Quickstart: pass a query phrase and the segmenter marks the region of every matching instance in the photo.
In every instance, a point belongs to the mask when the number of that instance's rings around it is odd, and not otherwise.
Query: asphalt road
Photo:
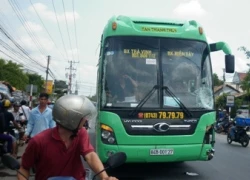
[[[118,172],[122,180],[128,179],[149,180],[177,180],[181,179],[204,180],[234,180],[238,179],[243,180],[250,180],[250,145],[246,148],[242,147],[240,144],[236,143],[230,144],[232,145],[227,144],[225,135],[216,135],[216,144],[215,151],[216,149],[215,157],[210,161],[206,161],[202,162],[200,161],[194,162],[174,163],[152,164],[144,165],[146,164],[135,164],[123,167],[121,173],[118,168],[116,172]],[[0,180],[14,180],[16,172],[2,168],[0,170]],[[20,152],[24,150],[21,148]]]
[[[144,165],[138,164],[131,166],[125,167],[126,171],[122,174],[121,172],[118,173],[125,177],[124,179],[152,180],[180,180],[184,179],[201,180],[235,180],[239,179],[244,180],[250,180],[250,145],[246,149],[239,144],[233,142],[231,145],[227,144],[226,137],[225,135],[216,135],[215,157],[210,161],[201,161],[178,163],[172,163],[156,164]]]

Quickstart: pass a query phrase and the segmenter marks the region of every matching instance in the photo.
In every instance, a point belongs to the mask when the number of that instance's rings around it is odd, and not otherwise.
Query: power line
[[[72,53],[72,57],[73,59],[71,60],[74,60],[74,56],[72,47],[71,42],[71,40],[69,32],[68,25],[67,21],[65,8],[64,3],[64,1],[62,0],[63,7],[64,11],[64,15],[67,29],[67,31],[69,39],[70,46]]]
[[[78,49],[79,51],[78,46],[77,35],[76,26],[75,15],[74,4],[74,0],[72,0],[73,14],[74,18],[74,22],[75,34],[76,45],[78,58],[78,63],[80,60],[79,56],[79,52]]]
[[[4,52],[5,51],[0,50],[0,52],[10,58],[12,58],[10,59],[21,64],[23,67],[29,68],[31,68],[26,65],[21,63],[20,62],[20,61],[16,59]]]
[[[69,60],[68,54],[66,48],[63,38],[59,23],[58,18],[56,12],[55,5],[54,4],[54,0],[52,0],[52,2],[54,10],[55,15],[57,22],[58,27],[62,41],[65,53],[68,60]]]
[[[55,42],[47,29],[42,20],[35,8],[32,2],[31,1],[31,0],[30,1],[30,2],[32,6],[38,17],[46,31],[49,36],[51,40],[54,44],[59,53],[61,54],[63,58],[67,61],[63,54],[62,55],[61,50],[60,52]]]
[[[56,76],[54,74],[51,70],[50,68],[49,70],[48,68],[49,72],[53,78],[54,79],[56,79]]]
[[[23,65],[25,64],[25,60],[24,62],[23,58],[27,60],[27,57],[26,57],[22,54],[14,49],[6,43],[0,39],[0,43],[8,52],[12,52],[12,54],[13,54],[21,60],[22,58],[23,62],[19,62]],[[32,64],[27,64],[31,67],[36,68],[42,71],[44,70],[42,68],[42,70],[37,67],[30,65]]]
[[[9,45],[3,41],[1,40],[2,43],[1,43],[4,48],[8,51],[11,52],[8,50],[11,50],[12,54],[15,54],[19,59],[24,61],[25,62],[25,60],[30,60],[21,53],[13,48]],[[13,28],[9,22],[7,15],[6,17],[1,11],[0,14],[3,18],[2,19],[4,20],[1,20],[2,26],[3,24],[6,28],[8,25],[8,32],[12,32],[12,34],[17,35],[17,33],[13,31],[16,28]],[[25,66],[29,68],[33,67],[32,68],[38,69],[40,68],[33,66],[38,64],[31,65],[33,64],[28,64],[26,63],[29,66]],[[23,45],[25,43],[18,37],[20,36],[16,36]],[[21,64],[24,66],[24,65],[22,62]],[[39,69],[42,71],[45,71],[43,70]],[[6,22],[3,21],[5,20]],[[6,29],[5,31],[7,32]],[[23,58],[25,59],[22,59]]]
[[[56,68],[50,69],[52,68],[48,69],[52,72],[53,72],[53,74],[55,77],[55,79],[64,79],[60,77],[62,76],[60,75],[59,74],[55,69]],[[51,66],[54,66],[52,63]],[[61,78],[58,78],[59,77]]]
[[[3,20],[1,22],[5,28],[6,29],[7,29],[9,33],[11,30],[12,34],[17,35],[16,31],[15,33],[14,30],[15,28],[12,27],[11,24],[7,23],[4,22],[4,20],[8,22],[9,22],[8,17],[6,16],[0,11],[1,16],[3,16]],[[16,36],[16,39],[17,37],[19,41],[23,43],[21,44],[25,44],[23,42],[19,37],[20,36]]]
[[[29,55],[16,41],[6,32],[4,28],[0,25],[0,31],[10,40],[11,40],[14,45],[20,50],[31,60],[40,66],[44,68],[46,68],[40,64],[29,56]]]
[[[19,20],[25,29],[28,35],[30,36],[37,48],[40,52],[41,54],[45,54],[45,52],[43,48],[42,47],[42,46],[39,41],[31,30],[31,29],[27,23],[26,24],[25,26],[25,21],[27,21],[26,18],[25,18],[20,10],[19,6],[17,2],[12,2],[14,1],[10,0],[9,3],[11,6],[13,10],[17,16]],[[41,47],[38,47],[39,46]]]

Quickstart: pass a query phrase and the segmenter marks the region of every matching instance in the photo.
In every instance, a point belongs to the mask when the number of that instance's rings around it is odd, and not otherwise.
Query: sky
[[[24,58],[16,55],[12,52],[21,52],[0,30],[0,57],[7,59],[17,60],[22,63],[25,67],[36,71],[45,78],[48,55],[50,56],[50,60],[49,67],[53,74],[55,79],[68,81],[70,61],[73,61],[73,90],[75,89],[77,81],[79,94],[87,95],[91,95],[95,94],[97,73],[97,64],[99,53],[99,45],[102,32],[109,18],[115,15],[122,15],[148,17],[156,17],[170,19],[197,20],[203,27],[209,43],[221,41],[227,42],[235,56],[235,70],[238,72],[246,72],[249,68],[246,64],[250,62],[246,57],[243,52],[238,50],[239,47],[244,46],[250,49],[250,25],[248,22],[250,1],[246,0],[237,1],[219,0],[157,0],[151,1],[137,0],[52,0],[1,0],[0,13],[0,28],[6,30],[9,36],[29,57]],[[211,53],[213,72],[222,78],[225,62],[223,52],[215,52]],[[226,74],[227,81],[231,81],[233,74]],[[11,46],[7,49],[2,46],[3,42]],[[48,80],[54,79],[49,76]]]

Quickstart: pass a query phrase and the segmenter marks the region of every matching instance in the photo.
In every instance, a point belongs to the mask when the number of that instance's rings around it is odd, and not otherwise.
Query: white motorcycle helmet
[[[97,112],[95,107],[91,101],[86,97],[85,96],[73,95],[66,95],[61,97],[55,102],[52,113],[54,121],[58,124],[67,129],[74,132],[78,131],[79,126],[83,118],[89,121],[92,119],[96,118]]]

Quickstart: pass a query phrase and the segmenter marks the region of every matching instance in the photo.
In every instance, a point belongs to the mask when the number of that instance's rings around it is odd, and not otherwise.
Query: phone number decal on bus
[[[182,112],[156,112],[150,113],[152,112],[143,112],[145,113],[140,113],[138,114],[138,118],[149,119],[184,119],[184,113]]]

